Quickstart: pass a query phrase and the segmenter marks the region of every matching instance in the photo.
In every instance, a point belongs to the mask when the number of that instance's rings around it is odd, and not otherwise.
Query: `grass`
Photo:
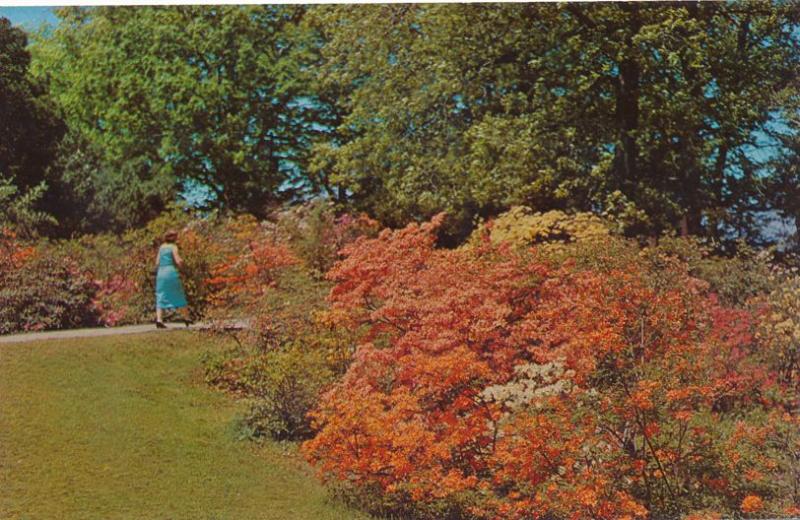
[[[189,331],[155,334],[52,341],[37,343],[0,345],[0,518],[7,519],[312,519],[359,519],[368,518],[330,499],[292,449],[269,443],[258,445],[237,439],[236,418],[240,410],[230,398],[209,389],[203,384],[200,359],[209,347]]]

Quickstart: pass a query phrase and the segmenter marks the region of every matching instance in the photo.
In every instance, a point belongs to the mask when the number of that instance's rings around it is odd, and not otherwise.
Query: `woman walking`
[[[156,260],[156,265],[158,269],[156,279],[156,327],[161,328],[167,328],[163,321],[163,309],[179,309],[187,326],[192,322],[189,318],[187,300],[177,267],[183,267],[183,261],[179,254],[177,246],[177,232],[170,231],[165,234],[163,242],[159,248]]]

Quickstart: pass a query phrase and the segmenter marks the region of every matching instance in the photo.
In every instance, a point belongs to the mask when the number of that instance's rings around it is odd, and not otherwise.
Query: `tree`
[[[187,186],[198,185],[214,193],[208,205],[263,215],[271,204],[289,197],[298,187],[298,170],[305,160],[305,134],[312,108],[300,99],[302,71],[297,55],[301,52],[287,36],[305,12],[302,7],[183,7],[159,8],[68,8],[58,11],[62,20],[52,36],[36,43],[37,73],[51,78],[53,91],[71,126],[102,155],[104,181],[132,205],[122,219],[127,226],[148,219]]]
[[[346,140],[339,146],[319,147],[317,160],[359,205],[394,225],[446,210],[460,223],[453,232],[470,228],[473,215],[489,216],[518,203],[538,210],[575,209],[615,214],[622,208],[635,208],[647,217],[629,225],[628,232],[651,234],[667,229],[722,237],[732,229],[753,236],[752,212],[763,209],[762,182],[765,171],[752,151],[762,145],[759,135],[775,118],[775,106],[800,64],[799,12],[791,3],[555,4],[330,7],[316,9],[312,17],[330,39],[323,49],[323,80],[348,94],[339,104],[346,113],[339,130]]]
[[[795,232],[793,247],[800,248],[800,130],[800,76],[795,81],[794,88],[786,91],[787,101],[784,105],[783,116],[780,124],[769,129],[769,136],[777,142],[783,152],[770,158],[769,165],[771,169],[766,188],[768,199],[781,217],[789,220],[794,224]]]
[[[41,211],[41,200],[45,189],[46,169],[53,159],[58,141],[65,130],[63,124],[58,118],[48,100],[44,86],[29,77],[30,54],[27,49],[27,35],[20,29],[12,26],[8,19],[0,17],[0,222],[14,224],[24,234],[31,234],[43,223],[52,220]]]

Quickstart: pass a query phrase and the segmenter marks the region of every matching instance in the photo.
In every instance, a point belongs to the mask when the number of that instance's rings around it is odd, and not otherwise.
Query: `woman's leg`
[[[159,307],[157,307],[156,312],[156,321],[160,323],[163,322],[163,310]]]

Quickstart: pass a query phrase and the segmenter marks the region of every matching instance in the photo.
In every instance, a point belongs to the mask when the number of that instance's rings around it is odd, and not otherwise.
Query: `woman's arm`
[[[160,265],[160,248],[156,255],[155,260],[155,266],[157,269]]]
[[[182,267],[183,265],[183,261],[181,257],[178,252],[178,248],[176,244],[173,247],[173,255],[176,263],[178,267]]]

